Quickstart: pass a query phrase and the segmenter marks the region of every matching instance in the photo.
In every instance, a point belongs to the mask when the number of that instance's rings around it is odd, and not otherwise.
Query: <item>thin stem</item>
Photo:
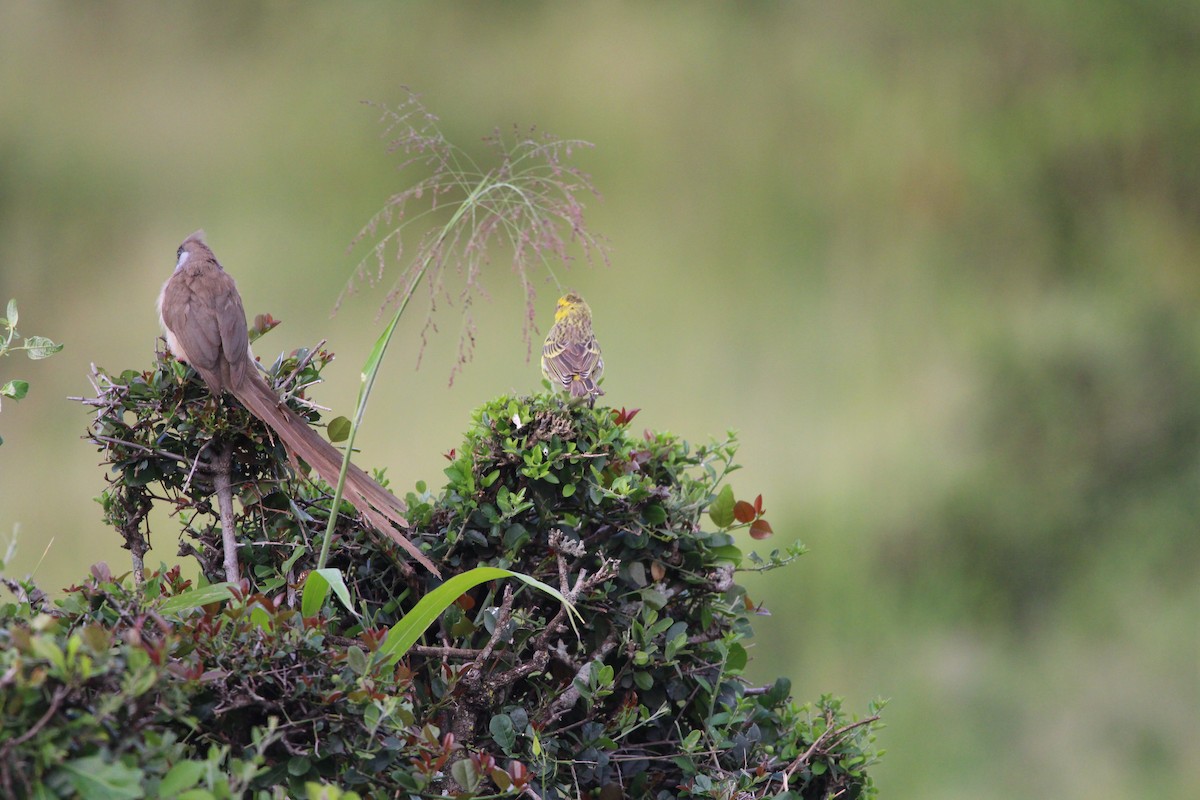
[[[234,513],[232,501],[232,467],[233,447],[231,443],[223,440],[217,443],[213,476],[214,488],[217,495],[222,534],[226,580],[235,584],[240,581]]]
[[[413,276],[394,315],[376,344],[360,376],[361,381],[354,417],[346,444],[343,460],[319,557],[317,568],[322,570],[326,567],[328,556],[352,453],[355,439],[365,413],[366,407],[381,365],[383,356],[394,335],[400,319],[417,287],[423,279],[437,252],[466,213],[478,203],[478,198],[488,190],[487,180],[490,176],[485,175],[455,211],[451,218],[441,230],[437,238],[425,252],[420,267]]]

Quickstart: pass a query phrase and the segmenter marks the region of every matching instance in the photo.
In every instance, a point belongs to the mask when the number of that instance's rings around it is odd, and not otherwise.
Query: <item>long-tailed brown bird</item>
[[[159,317],[171,353],[194,368],[217,398],[226,390],[275,432],[294,455],[306,461],[328,484],[337,485],[343,455],[284,404],[258,372],[249,345],[247,324],[243,304],[233,278],[226,273],[204,240],[203,230],[195,232],[178,247],[176,269],[164,285],[159,298]],[[430,560],[399,531],[407,525],[403,503],[360,469],[351,464],[344,489],[346,497],[373,527],[385,532],[417,561],[440,578],[440,573]]]

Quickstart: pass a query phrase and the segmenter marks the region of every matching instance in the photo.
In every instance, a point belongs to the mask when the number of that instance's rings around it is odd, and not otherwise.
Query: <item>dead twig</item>
[[[832,741],[839,738],[848,732],[859,727],[870,724],[880,719],[879,715],[872,715],[836,729],[829,728],[817,738],[804,753],[797,757],[783,772],[783,791],[788,792],[789,778],[807,764],[812,757],[824,743]]]

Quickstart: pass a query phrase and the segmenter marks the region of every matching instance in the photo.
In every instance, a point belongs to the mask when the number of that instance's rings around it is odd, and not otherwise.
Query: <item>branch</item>
[[[173,460],[186,463],[187,459],[174,453],[154,448],[150,448],[136,443],[97,434],[93,434],[91,438],[97,441],[103,442],[117,446],[127,447],[141,451],[148,454]]]
[[[228,441],[213,442],[216,448],[213,476],[214,486],[218,499],[224,551],[224,564],[226,580],[236,584],[240,581],[234,513],[232,499],[232,484],[231,479],[233,455],[233,447]]]
[[[828,729],[818,737],[807,750],[793,761],[783,773],[783,791],[788,791],[789,778],[805,765],[823,743],[827,740],[838,738],[851,730],[874,722],[880,719],[880,715],[873,715],[836,729]]]
[[[11,740],[0,747],[0,754],[7,755],[8,752],[32,738],[50,721],[60,708],[63,700],[69,692],[67,686],[58,686],[54,691],[50,704],[43,716],[22,735]]]
[[[28,579],[31,588],[30,592],[16,580],[5,577],[0,577],[0,583],[12,592],[19,602],[28,602],[31,606],[44,612],[48,610],[47,596],[41,589],[32,584],[32,579]],[[4,685],[4,681],[0,681],[0,686]]]

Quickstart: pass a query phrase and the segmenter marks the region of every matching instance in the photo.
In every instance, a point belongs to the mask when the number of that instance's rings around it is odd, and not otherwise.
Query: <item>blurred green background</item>
[[[761,681],[788,674],[800,699],[837,692],[856,710],[876,696],[891,697],[877,781],[885,798],[1200,797],[1200,536],[1200,4],[1193,2],[925,2],[865,4],[565,3],[5,3],[0,6],[0,300],[19,299],[22,333],[48,335],[68,348],[49,362],[0,361],[0,379],[30,379],[31,396],[0,413],[0,535],[20,528],[18,557],[8,570],[55,590],[80,578],[92,562],[128,563],[92,502],[103,486],[97,454],[81,441],[88,415],[64,397],[88,393],[89,362],[116,371],[150,365],[158,329],[153,305],[180,241],[198,226],[239,284],[250,315],[268,311],[285,322],[256,348],[263,357],[325,338],[340,355],[317,399],[349,414],[361,365],[378,330],[379,292],[360,292],[332,319],[330,308],[358,259],[345,248],[362,223],[402,184],[365,99],[396,104],[411,85],[462,145],[517,122],[598,144],[578,159],[606,196],[587,217],[612,243],[612,266],[577,266],[567,278],[591,303],[608,364],[607,401],[644,410],[636,423],[701,440],[734,426],[742,435],[739,495],[763,493],[779,546],[798,537],[812,549],[794,568],[744,580],[774,614],[762,619],[752,672]],[[521,337],[521,294],[499,253],[478,311],[478,357],[449,388],[458,327],[454,309],[440,311],[440,333],[415,372],[420,313],[411,314],[368,413],[361,464],[387,465],[400,491],[422,478],[435,484],[473,406],[500,392],[538,390],[540,377]],[[161,519],[148,562],[175,561],[173,524]],[[538,284],[544,332],[557,288]]]

